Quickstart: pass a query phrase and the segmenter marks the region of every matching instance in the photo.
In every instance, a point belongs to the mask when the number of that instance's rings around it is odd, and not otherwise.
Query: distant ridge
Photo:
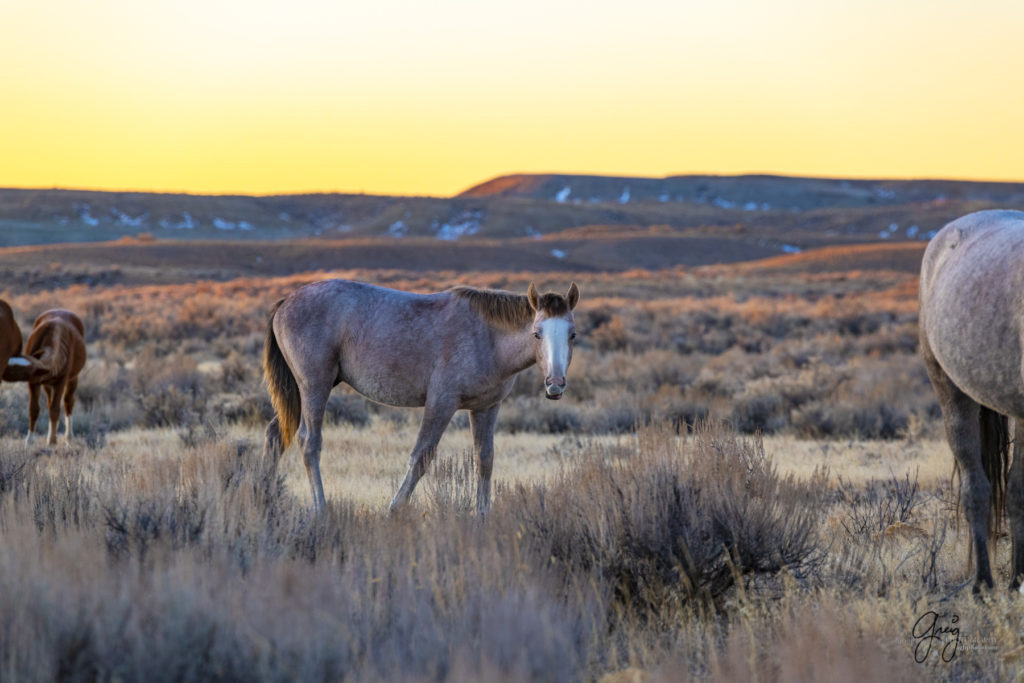
[[[983,208],[1024,208],[1024,183],[935,180],[853,180],[762,175],[684,175],[656,178],[555,174],[519,174],[496,177],[449,198],[340,194],[275,195],[205,195],[0,188],[0,246],[99,241],[139,235],[154,239],[243,241],[305,238],[342,239],[380,237],[390,239],[429,238],[441,241],[484,239],[540,239],[579,229],[624,235],[632,230],[654,228],[704,237],[740,237],[753,248],[804,249],[822,245],[904,240],[923,241],[953,218]]]
[[[827,207],[845,208],[952,200],[1024,202],[1024,183],[929,179],[919,180],[846,179],[759,174],[737,175],[678,175],[661,178],[565,174],[514,174],[500,176],[471,187],[456,196],[479,198],[498,197],[546,200],[561,203],[625,203],[644,202],[709,204],[721,208],[744,208],[748,210],[789,209],[804,210]]]

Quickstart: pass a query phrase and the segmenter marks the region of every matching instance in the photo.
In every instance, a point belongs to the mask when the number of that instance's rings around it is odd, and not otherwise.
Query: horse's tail
[[[299,388],[295,379],[280,350],[273,327],[274,318],[278,309],[284,301],[283,299],[275,304],[269,317],[266,332],[263,365],[264,379],[279,423],[282,446],[287,449],[298,427],[301,408]]]
[[[71,332],[63,322],[58,320],[45,323],[50,328],[41,336],[42,344],[29,352],[36,362],[37,367],[44,370],[50,377],[59,377],[64,373],[70,362],[73,340]]]
[[[1009,449],[1010,443],[1008,421],[1008,417],[981,405],[979,417],[979,424],[981,439],[981,455],[983,468],[990,484],[990,505],[987,525],[990,537],[1001,530],[1001,523],[1006,507],[1006,493],[1009,465]]]

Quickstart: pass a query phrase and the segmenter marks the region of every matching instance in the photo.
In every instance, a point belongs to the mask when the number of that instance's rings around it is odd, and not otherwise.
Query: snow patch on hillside
[[[555,197],[555,201],[562,203],[568,200],[571,193],[571,186],[566,186],[556,193]]]
[[[119,224],[134,227],[141,227],[145,222],[146,214],[144,213],[134,218],[123,212],[112,208],[111,213]]]
[[[899,225],[895,223],[891,223],[888,228],[883,230],[879,232],[879,237],[882,239],[888,239],[892,234],[896,233],[899,229]]]
[[[198,222],[194,220],[188,212],[183,212],[181,221],[173,221],[169,218],[165,218],[161,219],[160,224],[161,227],[167,229],[183,229],[192,230],[196,228],[198,224]]]
[[[483,212],[478,210],[476,211],[467,211],[462,213],[453,219],[440,225],[435,220],[432,226],[436,233],[437,239],[452,241],[458,240],[461,237],[478,233],[482,224]]]
[[[220,230],[231,231],[236,230],[248,231],[254,229],[254,226],[245,221],[234,222],[214,217],[213,222],[214,227]]]
[[[92,216],[90,212],[91,210],[89,204],[85,204],[80,206],[76,206],[79,218],[82,222],[91,227],[96,227],[99,223],[99,219]]]

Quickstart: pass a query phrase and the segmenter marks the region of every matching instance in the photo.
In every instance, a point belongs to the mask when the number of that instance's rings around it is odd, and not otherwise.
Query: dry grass
[[[869,675],[897,681],[933,677],[1003,679],[1017,669],[1021,620],[1017,600],[1000,592],[980,603],[956,589],[967,577],[965,535],[955,529],[935,471],[922,478],[902,534],[849,530],[857,514],[870,515],[879,501],[909,494],[878,484],[875,458],[841,478],[820,470],[805,477],[799,458],[780,468],[773,457],[787,442],[744,439],[716,426],[683,438],[666,428],[575,443],[553,437],[516,437],[499,444],[498,488],[492,512],[485,521],[471,513],[474,479],[464,430],[452,434],[406,515],[389,520],[384,509],[402,464],[407,425],[332,429],[327,450],[350,450],[324,457],[330,514],[314,520],[294,451],[284,458],[279,476],[260,461],[258,444],[233,431],[185,448],[173,431],[134,430],[111,436],[105,446],[26,450],[13,440],[4,440],[0,466],[0,584],[0,658],[5,678],[204,680],[212,678],[436,679],[583,680],[632,668],[657,681],[686,679],[843,680]],[[955,659],[916,664],[910,630],[917,618],[933,609],[957,614],[962,638]],[[1008,562],[1008,542],[996,543],[998,567]]]
[[[565,401],[543,401],[535,374],[528,371],[502,409],[496,443],[494,509],[485,520],[474,515],[475,477],[467,418],[457,416],[407,515],[385,516],[418,430],[419,412],[378,407],[342,389],[331,399],[321,467],[330,510],[322,520],[312,516],[306,474],[294,449],[273,469],[259,456],[270,407],[257,370],[266,312],[275,300],[303,282],[334,274],[423,291],[460,283],[524,290],[529,281],[564,290],[569,274],[352,271],[162,286],[34,286],[6,295],[23,322],[55,304],[79,311],[86,320],[90,360],[81,380],[75,439],[69,447],[25,449],[20,438],[27,426],[24,386],[0,388],[0,500],[0,679],[201,680],[211,679],[502,680],[643,680],[1004,679],[1015,674],[1024,655],[1019,597],[998,592],[979,603],[959,589],[969,577],[966,530],[957,528],[949,484],[951,460],[939,433],[935,401],[916,352],[915,280],[903,271],[817,273],[773,267],[759,270],[716,268],[576,276],[584,292],[576,318],[580,336]],[[913,622],[931,610],[957,615],[962,637],[955,659],[914,662]],[[1010,542],[994,542],[995,567],[1006,575]],[[709,416],[725,423],[692,432],[692,425]]]
[[[915,475],[923,489],[933,490],[948,486],[952,470],[952,457],[944,440],[807,440],[785,435],[769,435],[761,439],[779,473],[805,479],[813,477],[816,470],[827,468],[834,484],[840,480],[864,487],[908,474]],[[362,426],[342,423],[325,428],[321,471],[327,493],[373,509],[383,509],[389,503],[403,476],[419,426],[420,411],[410,409],[407,416],[375,416]],[[640,448],[636,434],[562,435],[499,431],[495,439],[494,479],[502,491],[517,484],[550,484],[565,466],[577,461],[582,450],[591,449],[628,453]],[[104,441],[104,457],[127,468],[142,455],[159,459],[177,459],[182,452],[182,432],[173,428],[151,429],[133,428],[110,434]],[[293,449],[280,462],[280,473],[289,492],[302,502],[310,493],[300,455]],[[441,460],[459,461],[472,453],[472,437],[467,427],[452,426],[445,434],[438,448]],[[259,442],[260,433],[241,424],[218,429],[216,439]],[[18,442],[10,440],[7,445],[15,448]]]

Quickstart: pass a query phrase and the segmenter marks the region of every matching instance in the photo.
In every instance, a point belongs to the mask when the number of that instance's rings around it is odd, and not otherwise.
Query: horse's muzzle
[[[560,384],[555,383],[545,384],[545,395],[548,400],[559,400],[562,396],[566,387],[564,381]]]

